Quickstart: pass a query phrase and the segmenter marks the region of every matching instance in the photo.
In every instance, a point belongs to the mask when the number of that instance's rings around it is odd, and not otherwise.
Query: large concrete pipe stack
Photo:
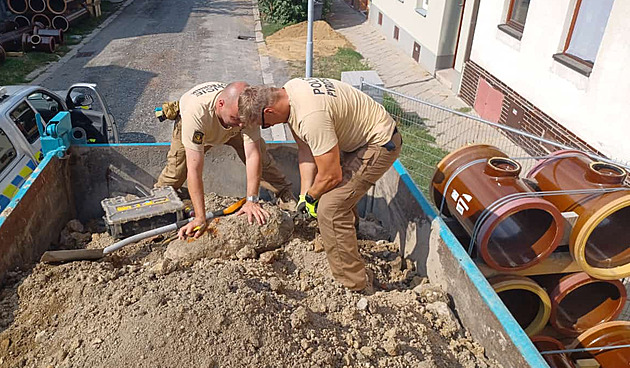
[[[620,367],[630,365],[630,348],[604,348],[600,351],[559,352],[567,347],[588,348],[630,344],[630,322],[616,321],[627,301],[626,289],[619,279],[630,276],[630,233],[626,230],[630,220],[630,191],[625,170],[619,166],[593,160],[585,153],[578,151],[558,151],[538,162],[522,180],[521,165],[496,148],[488,145],[470,145],[453,152],[439,162],[430,187],[430,196],[443,217],[456,220],[469,238],[463,241],[482,268],[487,269],[488,280],[508,309],[541,352],[553,351],[544,355],[551,367],[576,367],[576,360],[593,359],[602,367]],[[554,261],[559,258],[573,260],[569,268]]]

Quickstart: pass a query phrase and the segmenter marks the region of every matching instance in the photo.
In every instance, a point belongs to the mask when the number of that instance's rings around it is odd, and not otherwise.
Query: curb
[[[25,78],[30,81],[29,84],[40,85],[46,79],[52,75],[58,68],[77,54],[79,50],[94,38],[102,29],[106,27],[117,18],[124,9],[135,0],[127,0],[122,4],[118,10],[111,15],[102,23],[98,26],[77,45],[73,45],[70,51],[60,59],[54,63],[50,63],[28,74]]]
[[[270,85],[274,86],[275,82],[271,71],[270,60],[268,56],[269,54],[262,32],[262,28],[259,9],[258,6],[258,0],[252,0],[253,15],[255,23],[255,34],[259,57],[263,83],[265,85]],[[274,141],[286,141],[288,137],[284,128],[285,124],[279,124],[269,128]]]

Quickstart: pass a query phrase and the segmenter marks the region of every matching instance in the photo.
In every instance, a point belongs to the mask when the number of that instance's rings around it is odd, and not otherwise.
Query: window
[[[48,123],[61,109],[61,104],[54,98],[46,93],[42,92],[35,92],[27,97],[28,102],[33,106],[38,113],[40,113],[45,123]]]
[[[15,148],[9,139],[4,131],[0,129],[0,173],[17,157],[17,152]]]
[[[394,29],[393,38],[396,40],[400,39],[399,38],[399,27],[395,26],[394,25]]]
[[[17,106],[10,114],[11,118],[28,141],[29,143],[33,143],[39,138],[39,134],[36,123],[35,118],[35,111],[24,101]]]
[[[559,62],[587,76],[591,73],[604,33],[614,0],[578,0],[563,52],[552,56]]]
[[[426,17],[428,11],[429,5],[429,0],[418,0],[417,2],[417,6],[415,10],[416,12],[425,17]]]
[[[498,25],[500,29],[514,37],[520,40],[522,37],[527,16],[530,0],[510,0],[510,5],[508,9],[507,19],[505,24]]]
[[[378,17],[378,25],[382,25],[383,16],[382,13],[379,12]]]

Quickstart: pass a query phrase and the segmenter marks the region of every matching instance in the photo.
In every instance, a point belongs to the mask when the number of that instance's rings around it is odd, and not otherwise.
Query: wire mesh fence
[[[522,172],[526,172],[535,164],[536,160],[556,150],[581,150],[597,160],[614,163],[629,168],[626,164],[600,156],[582,147],[564,145],[511,127],[487,121],[470,114],[465,110],[457,111],[440,106],[378,86],[362,81],[361,90],[382,104],[396,121],[403,137],[404,143],[400,159],[420,189],[426,194],[437,163],[449,153],[465,145],[472,144],[489,144],[498,148],[521,164]]]

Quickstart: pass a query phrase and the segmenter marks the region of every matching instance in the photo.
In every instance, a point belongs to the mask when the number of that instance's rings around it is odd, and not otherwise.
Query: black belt
[[[387,149],[387,151],[389,151],[390,152],[396,149],[396,145],[393,141],[393,137],[398,131],[397,127],[396,126],[392,134],[392,139],[391,139],[385,144],[381,146]]]

